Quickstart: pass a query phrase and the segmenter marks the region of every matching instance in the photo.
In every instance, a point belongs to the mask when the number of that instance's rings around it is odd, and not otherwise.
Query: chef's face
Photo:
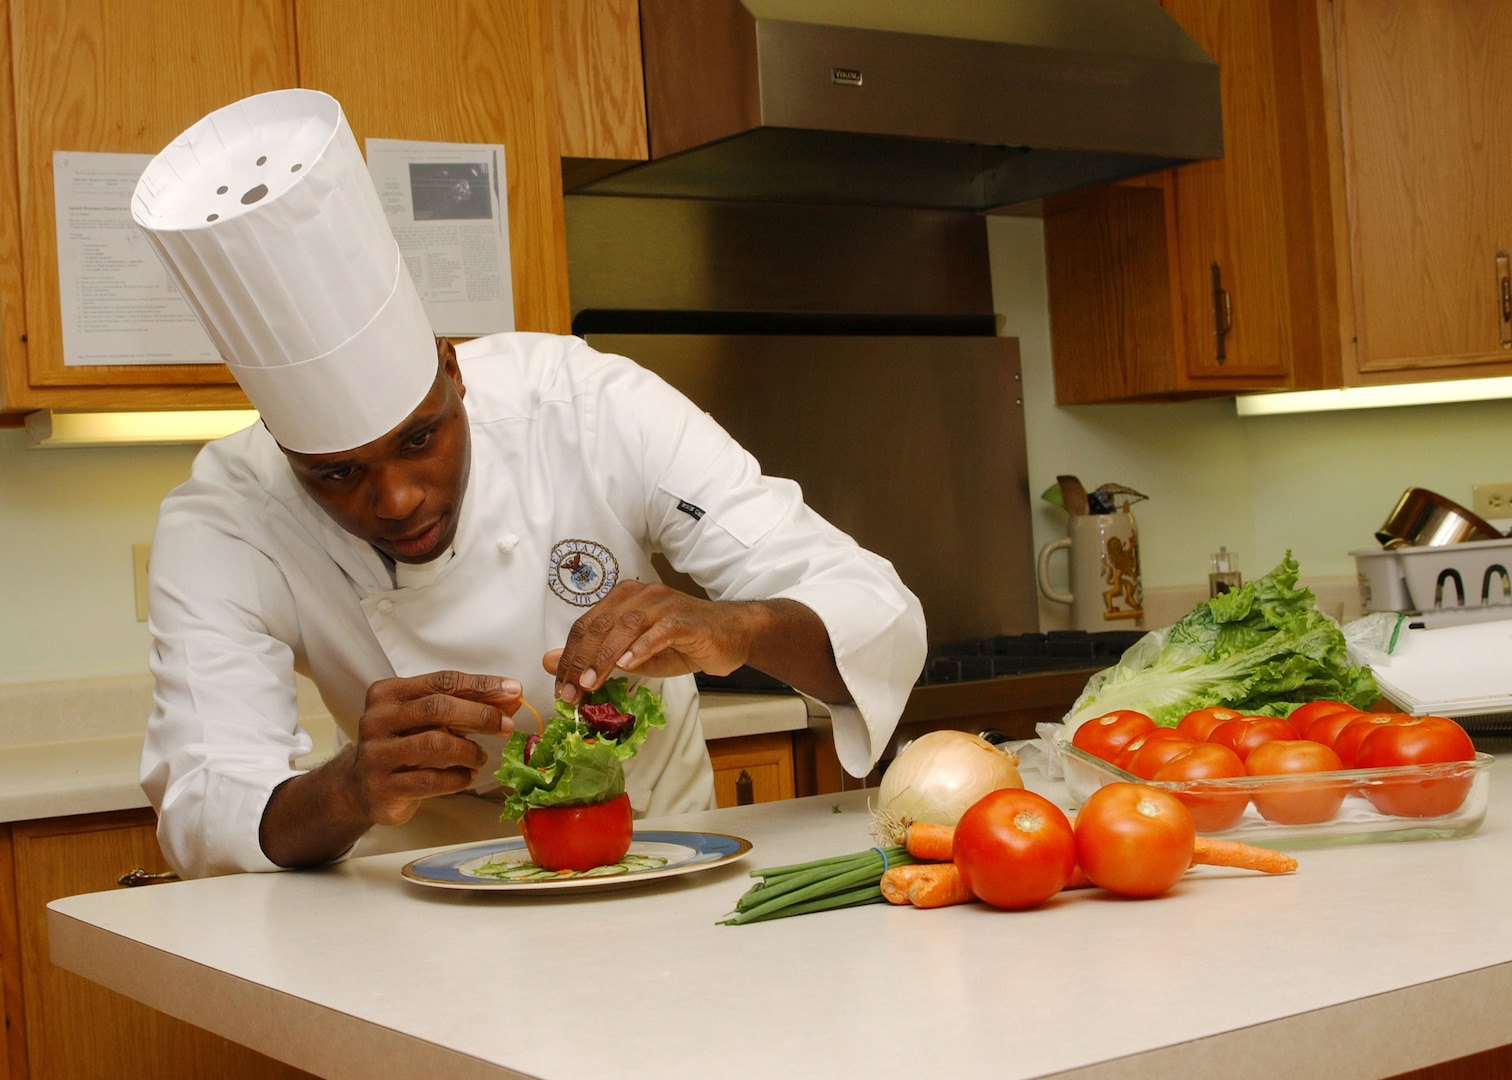
[[[446,552],[453,543],[470,466],[470,438],[463,398],[465,390],[451,343],[442,339],[438,341],[438,375],[428,395],[404,421],[386,435],[355,449],[328,454],[306,454],[283,450],[299,483],[315,502],[344,530],[398,562],[416,564],[427,562]]]

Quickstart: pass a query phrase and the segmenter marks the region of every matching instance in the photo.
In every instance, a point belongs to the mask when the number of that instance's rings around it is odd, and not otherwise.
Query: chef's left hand
[[[574,623],[563,648],[549,651],[542,660],[546,670],[556,676],[556,696],[570,703],[601,685],[618,668],[651,677],[665,677],[700,671],[725,675],[747,662],[760,613],[756,603],[718,603],[693,597],[659,583],[649,584],[631,580],[618,582],[605,597]]]

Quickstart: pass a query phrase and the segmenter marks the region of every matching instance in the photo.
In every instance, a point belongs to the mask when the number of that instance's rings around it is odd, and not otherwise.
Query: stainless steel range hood
[[[640,0],[651,161],[574,189],[584,193],[855,203],[982,210],[1198,160],[1223,156],[1217,64],[1152,0]]]

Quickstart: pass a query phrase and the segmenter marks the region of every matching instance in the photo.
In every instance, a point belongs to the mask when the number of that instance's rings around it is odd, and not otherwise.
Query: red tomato
[[[1403,723],[1376,727],[1361,741],[1356,758],[1356,767],[1361,769],[1474,760],[1475,752],[1471,739],[1461,726],[1447,718],[1430,716],[1410,719]],[[1364,793],[1373,806],[1382,813],[1407,817],[1432,817],[1451,813],[1463,803],[1471,787],[1471,778],[1467,775],[1427,779],[1384,779],[1364,785]]]
[[[1235,752],[1226,747],[1210,743],[1198,743],[1179,756],[1165,763],[1153,776],[1154,781],[1193,781],[1230,779],[1247,775],[1245,764]],[[1171,792],[1187,807],[1198,832],[1218,832],[1232,827],[1242,815],[1249,801],[1248,794],[1242,790],[1225,790],[1219,785],[1206,786],[1199,784],[1190,789]]]
[[[1399,724],[1414,719],[1410,715],[1398,713],[1362,713],[1341,729],[1335,737],[1332,746],[1346,769],[1356,768],[1356,756],[1362,741],[1378,727]]]
[[[570,870],[581,871],[619,862],[628,851],[632,836],[632,813],[628,794],[604,802],[588,805],[536,808],[526,810],[520,821],[522,835],[532,862],[544,869],[553,871]]]
[[[1115,759],[1116,766],[1141,779],[1152,779],[1161,766],[1173,758],[1179,756],[1197,744],[1187,736],[1174,729],[1160,728],[1134,739]]]
[[[1075,830],[1077,862],[1091,882],[1118,895],[1140,898],[1159,896],[1179,881],[1190,866],[1195,836],[1193,821],[1185,806],[1169,792],[1134,783],[1111,783],[1095,791],[1078,810]]]
[[[1210,735],[1208,741],[1231,748],[1244,761],[1255,748],[1267,742],[1276,739],[1294,740],[1300,737],[1293,726],[1281,718],[1265,716],[1245,716],[1238,719],[1229,721],[1215,728]]]
[[[1303,738],[1333,747],[1339,733],[1363,713],[1348,707],[1347,709],[1330,712],[1312,719],[1301,732]]]
[[[1212,706],[1195,710],[1184,715],[1177,725],[1177,730],[1187,734],[1197,741],[1206,741],[1214,729],[1222,723],[1243,717],[1242,713],[1236,710],[1220,706]]]
[[[1136,737],[1124,746],[1124,751],[1150,742],[1169,741],[1175,741],[1192,742],[1190,736],[1173,727],[1157,726],[1157,727]]]
[[[965,811],[955,828],[952,856],[968,888],[978,898],[995,907],[1013,910],[1033,907],[1056,895],[1070,879],[1076,867],[1076,839],[1065,813],[1044,797],[1024,789],[1002,789],[989,793]]]
[[[1319,699],[1303,703],[1286,716],[1299,733],[1305,733],[1308,725],[1318,719],[1338,712],[1355,713],[1359,711],[1345,702],[1327,699]]]
[[[1092,755],[1111,762],[1122,748],[1133,738],[1155,729],[1155,722],[1147,715],[1131,710],[1119,710],[1086,721],[1077,728],[1072,737],[1072,745]]]
[[[1267,821],[1289,825],[1328,821],[1336,815],[1349,787],[1345,781],[1311,780],[1295,784],[1270,784],[1258,787],[1250,793],[1257,810]],[[1246,760],[1247,771],[1252,775],[1298,774],[1334,772],[1341,770],[1339,756],[1324,744],[1303,740],[1276,739],[1257,747]]]

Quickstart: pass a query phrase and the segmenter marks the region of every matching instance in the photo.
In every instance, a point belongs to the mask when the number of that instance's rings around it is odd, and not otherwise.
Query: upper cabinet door
[[[23,302],[5,298],[5,407],[159,407],[165,405],[246,403],[221,364],[65,367],[63,358],[52,163],[54,150],[153,154],[208,111],[249,94],[296,85],[293,0],[151,0],[97,0],[88,4],[41,0],[9,0],[9,92],[13,86],[14,156],[0,152],[0,165],[14,164],[16,183],[0,182],[0,215],[19,221],[19,235],[1,255],[20,262]],[[24,326],[11,325],[12,311],[24,312]],[[7,230],[0,226],[0,243],[6,242]]]
[[[515,321],[517,329],[567,333],[570,329],[559,152],[556,80],[551,61],[550,0],[460,0],[441,6],[426,0],[303,0],[297,5],[300,85],[329,93],[341,101],[360,147],[368,137],[504,145]]]
[[[1367,383],[1496,374],[1512,369],[1512,293],[1497,257],[1512,251],[1512,6],[1503,0],[1335,0],[1330,6],[1336,53],[1343,184],[1346,198],[1348,272],[1340,282],[1347,299],[1342,337],[1349,380]]]
[[[558,92],[559,125],[562,157],[630,162],[643,161],[649,157],[638,0],[555,0],[550,4],[553,54]]]
[[[1245,0],[1164,0],[1168,12],[1219,64],[1224,132],[1224,158],[1180,166],[1155,177],[1045,200],[1046,259],[1057,401],[1063,404],[1204,396],[1319,386],[1324,382],[1324,320],[1330,317],[1333,274],[1317,21],[1307,3],[1264,4]]]
[[[1210,0],[1166,0],[1167,11],[1219,62],[1225,154],[1221,160],[1195,163],[1173,170],[1177,265],[1183,302],[1182,327],[1187,374],[1195,379],[1236,378],[1288,380],[1295,345],[1292,327],[1292,281],[1286,228],[1286,198],[1277,103],[1276,60],[1270,4],[1215,3]]]

